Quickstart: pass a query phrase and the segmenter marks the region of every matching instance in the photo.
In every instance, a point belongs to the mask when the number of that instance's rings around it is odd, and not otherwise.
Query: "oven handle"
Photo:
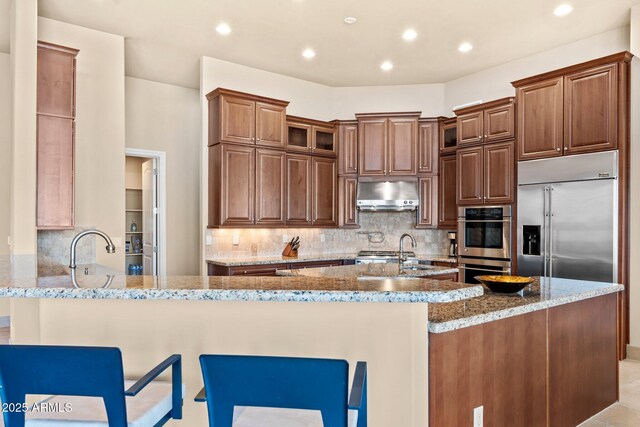
[[[501,270],[494,270],[479,268],[470,268],[458,266],[457,268],[461,270],[465,270],[470,269],[474,270],[490,272],[499,273],[510,273],[510,269],[509,267],[505,267]]]
[[[458,222],[461,223],[469,222],[472,223],[481,223],[500,222],[511,222],[511,219],[493,220],[472,220],[462,219],[458,219]]]

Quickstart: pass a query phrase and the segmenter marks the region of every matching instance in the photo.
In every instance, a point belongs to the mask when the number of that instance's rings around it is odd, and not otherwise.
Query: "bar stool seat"
[[[107,427],[108,423],[106,410],[102,398],[96,397],[72,396],[64,396],[56,395],[39,402],[54,408],[64,408],[67,403],[73,410],[69,412],[27,412],[25,426],[30,427]],[[160,422],[166,414],[172,411],[172,383],[165,381],[154,381],[148,384],[136,397],[129,396],[125,398],[126,402],[127,422],[129,427],[145,427],[154,426]],[[124,388],[129,389],[136,381],[125,380]],[[182,388],[182,396],[184,397],[185,387],[183,383]]]
[[[322,416],[320,410],[309,410],[278,408],[258,407],[248,407],[236,406],[234,412],[233,423],[233,427],[253,427],[257,426],[266,427],[324,427],[322,420]],[[358,410],[349,409],[348,412],[348,427],[356,427],[358,418]]]

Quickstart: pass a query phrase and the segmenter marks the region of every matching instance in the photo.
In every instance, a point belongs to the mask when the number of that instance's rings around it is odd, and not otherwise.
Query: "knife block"
[[[289,242],[284,249],[282,253],[282,256],[285,257],[297,258],[298,256],[298,252],[297,250],[293,250],[292,246]]]

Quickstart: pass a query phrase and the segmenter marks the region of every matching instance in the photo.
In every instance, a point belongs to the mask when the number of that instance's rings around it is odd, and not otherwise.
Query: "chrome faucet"
[[[412,247],[414,248],[418,245],[415,239],[412,235],[408,233],[404,233],[400,238],[399,247],[399,253],[398,257],[399,267],[402,268],[404,263],[405,262],[406,262],[408,257],[405,255],[404,251],[404,247],[403,245],[405,236],[410,238],[412,243]]]
[[[107,243],[106,249],[107,253],[111,254],[115,253],[115,246],[112,241],[110,237],[105,233],[101,231],[97,230],[88,230],[80,233],[75,236],[71,243],[70,250],[70,263],[69,268],[75,271],[76,267],[76,247],[79,240],[83,237],[87,235],[93,234],[98,235],[104,238]]]

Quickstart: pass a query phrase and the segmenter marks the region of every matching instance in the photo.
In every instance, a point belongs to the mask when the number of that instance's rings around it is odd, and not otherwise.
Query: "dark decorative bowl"
[[[534,281],[534,279],[530,277],[517,276],[495,275],[484,275],[482,276],[476,276],[475,279],[487,286],[491,291],[498,293],[514,293],[523,289]]]

